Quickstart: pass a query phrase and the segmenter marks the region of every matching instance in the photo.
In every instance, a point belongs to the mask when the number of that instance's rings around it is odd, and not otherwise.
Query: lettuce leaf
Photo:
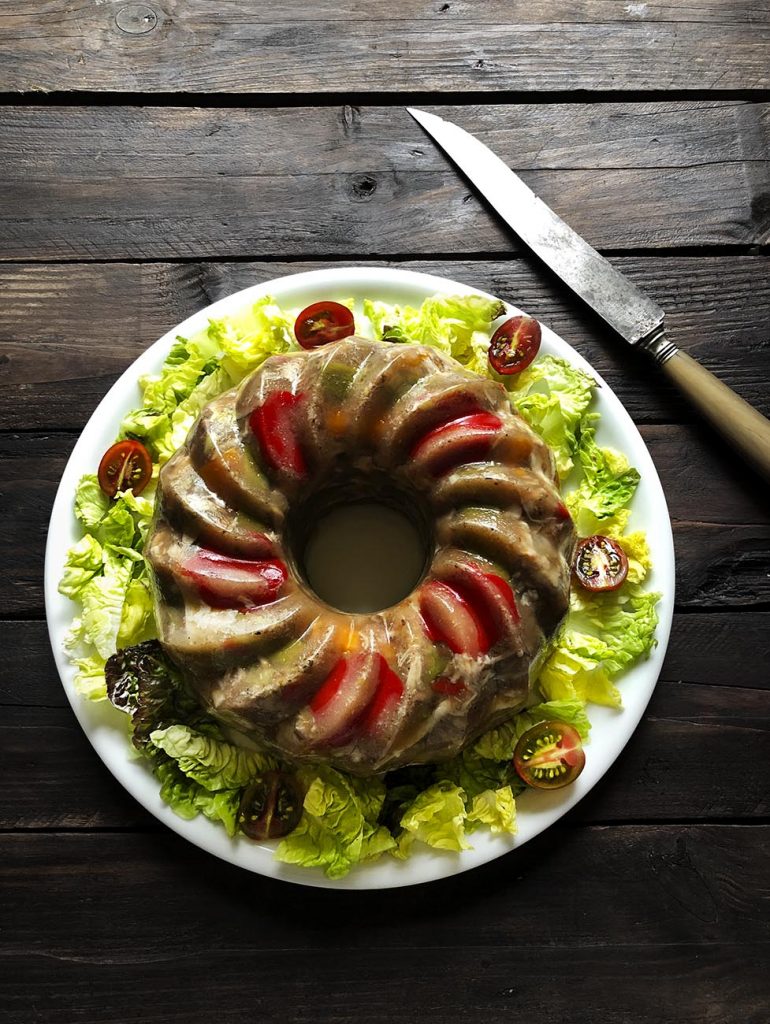
[[[376,338],[393,342],[413,342],[434,347],[450,355],[467,368],[486,375],[488,364],[486,354],[489,342],[491,323],[505,312],[505,305],[500,301],[472,294],[463,296],[449,296],[435,295],[426,299],[419,309],[367,300],[363,302],[363,311],[373,328]]]
[[[151,743],[175,761],[183,774],[210,791],[241,788],[258,775],[275,768],[276,762],[269,756],[239,747],[181,724],[176,724],[166,728],[155,730],[149,734]]]
[[[400,824],[405,832],[399,838],[398,851],[400,856],[406,855],[415,840],[437,849],[459,852],[471,848],[466,838],[465,822],[466,818],[465,793],[460,787],[446,780],[435,783],[418,795],[402,816]]]
[[[600,448],[595,442],[595,427],[588,422],[582,429],[577,453],[583,476],[577,488],[565,497],[565,502],[572,515],[579,534],[586,537],[594,534],[615,535],[624,528],[627,518],[616,521],[618,514],[628,509],[640,479],[638,471],[630,466],[625,456],[610,448]]]
[[[97,526],[108,510],[110,505],[110,500],[104,493],[99,485],[97,476],[93,474],[85,474],[80,480],[76,488],[74,503],[75,515],[87,530]]]
[[[504,383],[510,390],[511,403],[536,433],[546,441],[554,453],[559,474],[563,479],[572,470],[583,428],[596,384],[589,375],[560,358],[546,354],[541,356],[528,368],[520,374],[505,379]]]
[[[155,768],[155,773],[161,783],[160,794],[162,800],[169,805],[178,816],[189,820],[202,813],[211,820],[223,824],[229,836],[234,837],[238,831],[237,819],[241,796],[241,789],[218,791],[212,792],[186,776],[173,760],[159,762]]]
[[[290,347],[296,347],[293,330],[294,318],[282,310],[271,296],[264,296],[238,314],[210,322],[207,332],[208,337],[215,342],[218,348],[218,360],[234,385],[255,369],[270,355],[287,351]]]
[[[103,554],[101,546],[93,535],[86,534],[83,538],[70,548],[67,553],[63,575],[59,583],[59,592],[65,596],[72,598],[78,597],[86,585],[97,573],[101,573],[103,566]]]
[[[478,827],[487,826],[493,834],[515,834],[517,830],[516,821],[516,811],[514,795],[510,786],[506,786],[495,790],[486,790],[474,797],[466,818],[466,827],[468,831],[475,831]]]
[[[355,865],[396,847],[395,841],[386,828],[377,821],[385,796],[385,785],[377,778],[366,779],[352,778],[326,766],[304,772],[305,781],[308,786],[303,805],[303,815],[297,828],[280,842],[275,854],[278,860],[299,866],[322,868],[329,878],[342,878]]]
[[[540,691],[550,700],[575,699],[616,707],[622,706],[621,695],[612,682],[613,678],[641,657],[648,656],[654,645],[658,617],[655,609],[661,595],[651,592],[645,592],[633,585],[625,585],[619,591],[603,595],[573,594],[567,624],[558,644],[548,657],[538,677]]]

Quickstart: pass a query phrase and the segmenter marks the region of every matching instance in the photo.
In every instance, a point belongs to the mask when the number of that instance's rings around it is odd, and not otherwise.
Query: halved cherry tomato
[[[613,539],[600,535],[596,535],[580,540],[576,550],[574,565],[575,574],[580,584],[585,588],[594,592],[615,590],[625,581],[628,571],[628,559],[622,548]]]
[[[148,450],[141,442],[134,440],[124,440],[112,445],[104,454],[98,467],[98,481],[103,492],[112,498],[119,491],[131,490],[134,495],[139,495],[146,487],[152,477],[152,459]]]
[[[299,823],[302,814],[304,797],[299,782],[295,776],[285,772],[269,771],[258,777],[243,793],[238,813],[238,825],[241,831],[250,838],[257,841],[282,837],[293,831]]]
[[[491,365],[496,372],[503,375],[517,374],[530,365],[538,353],[541,342],[541,327],[537,321],[527,316],[515,316],[502,324],[495,332],[489,345],[488,358]]]
[[[563,787],[574,781],[582,771],[585,764],[585,757],[579,733],[572,726],[560,721],[540,722],[528,730],[521,736],[515,748],[513,761],[515,769],[523,781],[529,786],[544,789],[555,789]]]
[[[295,422],[296,414],[304,399],[304,395],[282,390],[271,393],[261,406],[254,409],[249,418],[251,428],[258,440],[264,458],[273,469],[288,471],[302,477],[306,473],[307,467],[304,455],[297,436]]]
[[[340,340],[353,334],[355,329],[353,312],[338,302],[324,300],[314,303],[302,310],[295,322],[294,332],[300,346],[307,350]]]

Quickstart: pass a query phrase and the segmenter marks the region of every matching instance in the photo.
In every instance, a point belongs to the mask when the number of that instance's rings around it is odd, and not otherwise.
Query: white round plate
[[[654,567],[648,585],[662,593],[656,647],[650,657],[625,674],[620,683],[625,708],[618,711],[593,705],[588,708],[593,728],[584,771],[574,785],[553,793],[529,791],[517,799],[519,835],[505,839],[481,831],[472,835],[473,849],[457,854],[421,849],[403,863],[387,856],[357,868],[342,880],[330,881],[318,870],[301,869],[275,861],[271,844],[257,845],[246,839],[231,840],[222,828],[202,817],[186,822],[160,800],[158,783],[143,761],[132,758],[123,715],[106,702],[93,704],[74,693],[74,671],[63,653],[63,642],[77,606],[56,591],[67,550],[80,536],[73,512],[74,489],[82,474],[94,471],[104,450],[113,442],[122,416],[139,403],[138,377],[158,371],[176,335],[189,336],[207,325],[209,318],[228,316],[264,294],[272,294],[283,307],[298,309],[323,298],[355,298],[358,311],[364,297],[415,306],[432,293],[465,294],[479,290],[444,278],[397,269],[347,268],[314,271],[281,278],[242,290],[195,314],[154,343],[122,375],[96,409],[77,442],[63,474],[52,511],[46,553],[45,578],[46,611],[53,652],[67,697],[91,744],[113,775],[151,814],[202,849],[253,872],[306,885],[351,889],[387,888],[420,883],[456,874],[494,859],[532,839],[565,814],[594,787],[622,751],[641,718],[655,686],[667,647],[674,602],[674,554],[671,528],[661,483],[645,444],[619,399],[585,360],[565,342],[544,326],[542,351],[559,355],[593,375],[599,383],[596,406],[601,415],[599,440],[624,452],[642,476],[634,502],[632,525],[647,531]]]

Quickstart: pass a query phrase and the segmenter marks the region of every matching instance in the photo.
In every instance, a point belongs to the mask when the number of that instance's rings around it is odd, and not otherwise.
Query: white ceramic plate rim
[[[601,413],[600,440],[623,451],[642,474],[634,505],[632,525],[647,530],[654,566],[649,585],[663,594],[659,607],[658,644],[649,659],[635,666],[620,682],[625,707],[620,711],[591,705],[592,734],[585,770],[573,786],[553,793],[526,792],[517,800],[518,835],[504,838],[481,832],[472,835],[473,849],[457,854],[421,849],[403,863],[386,856],[370,864],[361,865],[341,880],[328,880],[320,870],[301,869],[275,861],[271,844],[257,845],[245,839],[231,840],[222,828],[202,817],[186,822],[160,800],[158,783],[143,760],[132,758],[122,714],[105,703],[93,704],[75,694],[74,671],[63,651],[63,639],[73,619],[76,606],[57,591],[67,549],[80,536],[72,509],[75,487],[82,473],[93,472],[103,451],[113,442],[121,416],[139,403],[138,379],[141,374],[157,372],[177,334],[187,336],[205,327],[209,319],[230,314],[267,293],[287,308],[298,308],[322,298],[355,297],[359,308],[362,297],[414,304],[431,294],[485,294],[478,289],[441,277],[394,268],[361,267],[316,270],[257,284],[213,303],[168,332],[134,361],[101,401],[78,439],[61,479],[50,520],[45,567],[45,604],[52,649],[65,692],[85,734],[106,766],[126,790],[155,817],[195,845],[224,860],[262,875],[307,885],[344,889],[377,889],[416,884],[447,877],[490,861],[530,840],[557,821],[594,787],[620,754],[643,715],[661,669],[669,637],[674,605],[674,551],[670,521],[659,477],[642,438],[618,398],[584,358],[544,325],[542,351],[557,354],[590,373],[599,383],[597,409]],[[509,304],[510,313],[523,312]]]

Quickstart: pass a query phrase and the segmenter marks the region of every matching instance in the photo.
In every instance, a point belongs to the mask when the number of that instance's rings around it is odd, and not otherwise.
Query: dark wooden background
[[[0,789],[0,1021],[92,1024],[198,1022],[448,1022],[763,1024],[769,1019],[768,940],[770,565],[769,492],[651,370],[630,355],[518,245],[405,114],[405,102],[432,108],[480,134],[570,222],[668,310],[672,338],[770,415],[770,91],[770,9],[764,0],[625,3],[608,0],[408,0],[259,4],[243,0],[0,0],[0,488],[4,508]],[[678,563],[676,614],[666,666],[647,715],[614,770],[566,820],[533,843],[475,872],[413,890],[366,894],[316,891],[262,879],[217,862],[157,825],[111,778],[87,743],[63,697],[46,636],[41,576],[48,517],[59,476],[80,429],[113,380],[153,340],[193,311],[248,284],[305,268],[365,263],[423,268],[476,284],[522,305],[578,347],[610,381],[641,428],[663,480],[673,523]]]

